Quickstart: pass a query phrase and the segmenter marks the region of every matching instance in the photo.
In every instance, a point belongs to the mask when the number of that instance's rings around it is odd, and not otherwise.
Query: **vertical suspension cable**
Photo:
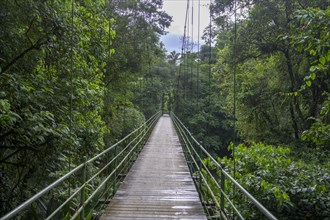
[[[201,60],[200,59],[200,0],[198,0],[198,34],[197,39],[198,37],[197,44],[197,77],[196,84],[197,90],[196,88],[197,92],[197,112],[199,112],[199,78],[200,64]]]
[[[182,83],[184,87],[185,81],[185,69],[186,51],[186,44],[187,24],[188,16],[189,4],[189,0],[187,0],[186,13],[185,17],[184,30],[183,38],[182,42],[181,53],[181,61],[179,71],[178,88],[178,94],[181,87],[180,84],[180,78],[182,74],[183,76],[181,81]],[[182,101],[180,100],[179,100],[180,102]],[[182,73],[183,71],[183,75]]]
[[[109,28],[108,26],[108,60],[110,59],[111,55],[111,38],[112,40],[111,33],[111,16],[110,18],[111,12],[111,6],[112,0],[108,0],[108,4],[108,9],[106,9],[106,2],[107,0],[105,0],[104,3],[104,7],[105,7],[104,11],[108,13],[107,16]],[[98,211],[101,211],[99,210],[104,208],[102,207],[105,207],[106,203],[110,198],[112,196],[111,193],[105,194],[105,199],[100,208]],[[106,87],[105,90],[106,91],[105,93],[106,95],[109,91],[108,87]],[[109,162],[111,160],[109,154],[107,154],[107,157],[109,157],[107,161]],[[106,174],[107,175],[111,174],[110,173],[109,169],[107,169]],[[106,186],[107,190],[109,187],[108,182],[107,180]],[[107,67],[108,69],[108,66]],[[107,69],[106,70],[107,72]]]
[[[124,110],[123,121],[123,129],[124,133],[120,134],[122,135],[121,139],[122,138],[125,136],[126,132],[127,125],[126,120],[126,110],[127,110],[126,106],[128,101],[127,100],[127,71],[124,71],[124,90],[125,88],[124,93],[124,107],[123,112]],[[127,1],[127,0],[125,0],[125,9],[126,11],[129,7],[129,5]],[[127,51],[127,43],[124,44],[125,51]]]
[[[209,3],[209,43],[209,47],[208,72],[208,85],[207,104],[206,113],[210,114],[211,98],[211,56],[212,36],[212,32],[211,34],[212,29],[212,25],[211,8],[212,0],[210,0]],[[209,127],[209,123],[206,123],[205,129],[206,133],[208,133]],[[205,136],[204,138],[204,144],[205,142]]]
[[[190,15],[189,11],[190,7],[190,0],[188,0],[187,9],[187,14],[186,12],[187,17],[187,21],[186,19],[187,24],[187,28],[186,39],[187,39],[185,43],[185,51],[186,57],[185,55],[184,76],[184,99],[186,99],[187,87],[188,83],[188,79],[189,65],[188,66],[189,58],[189,53],[190,35]]]
[[[108,17],[108,26],[109,24],[108,31],[108,56],[110,60],[111,54],[111,38],[112,40],[111,33],[111,26],[112,22],[111,24],[112,21],[110,16],[111,12],[111,6],[112,0],[109,0]],[[106,6],[106,1],[105,3],[105,8]]]
[[[233,124],[234,134],[234,142],[232,151],[234,166],[234,173],[233,178],[236,179],[236,157],[235,153],[236,147],[236,82],[237,62],[237,57],[236,59],[237,53],[237,2],[238,1],[234,0],[234,49],[233,53],[234,65],[234,74],[233,72],[234,77],[233,81],[234,85],[233,84],[234,94],[234,101],[233,112],[234,120]],[[235,185],[233,185],[233,203],[236,194]],[[234,209],[233,211],[233,220],[234,218]]]
[[[201,62],[200,57],[200,17],[200,7],[201,3],[200,0],[198,0],[198,4],[197,21],[198,25],[197,26],[197,59],[196,81],[196,93],[197,109],[197,113],[198,115],[200,111],[199,96],[199,90],[200,84],[199,80],[200,62]],[[202,174],[200,170],[199,176],[200,174],[199,182],[199,186],[201,186],[197,188],[201,188],[202,182],[202,177],[201,179]],[[198,189],[199,195],[202,200],[203,197],[200,191],[202,190],[200,189]]]
[[[191,27],[192,25],[191,32],[191,49],[190,66],[190,92],[192,98],[193,96],[193,63],[194,63],[193,59],[194,43],[194,0],[192,0],[191,17]]]
[[[144,88],[144,76],[147,82],[148,78],[149,77],[150,77],[151,68],[150,67],[150,63],[148,60],[148,68],[143,74],[142,79],[140,85],[141,96],[143,109],[145,109],[145,98],[148,96],[144,93],[147,92],[143,90]],[[142,27],[144,26],[140,27],[144,30],[143,33],[143,50],[148,51],[148,46],[147,37],[148,35],[146,27]],[[145,16],[146,16],[143,12],[143,21],[147,20],[146,19]],[[149,61],[149,54],[147,54],[148,58]],[[143,24],[146,26],[146,25],[144,22]]]
[[[234,121],[233,125],[234,129],[234,133],[236,129],[236,94],[237,90],[236,85],[237,65],[237,58],[236,60],[237,52],[237,4],[236,0],[234,0],[234,49],[233,53],[234,59],[234,86],[233,84],[234,90],[234,104],[233,109]],[[235,150],[235,145],[233,148],[234,172],[234,179],[236,176],[236,169]]]
[[[208,105],[210,105],[211,95],[211,66],[212,50],[212,23],[211,8],[212,0],[210,0],[210,4],[209,21],[209,60],[208,81]]]
[[[70,131],[70,139],[74,138],[73,137],[72,131],[73,127],[73,70],[73,53],[74,33],[74,0],[71,0],[71,31],[70,48],[71,52],[70,61],[70,70],[71,68],[70,75],[70,92],[69,115],[70,119],[69,123]],[[72,149],[73,145],[72,144],[72,140],[70,141],[69,158],[69,162],[68,160],[69,166],[69,171],[71,170],[72,158]],[[70,197],[71,195],[71,181],[69,181],[68,193]]]

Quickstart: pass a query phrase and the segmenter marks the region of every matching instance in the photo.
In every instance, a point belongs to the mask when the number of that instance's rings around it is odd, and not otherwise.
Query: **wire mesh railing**
[[[10,212],[1,218],[1,220],[16,219],[92,219],[96,210],[102,210],[107,204],[112,196],[113,197],[121,182],[126,175],[142,149],[156,123],[161,115],[161,111],[154,115],[138,128],[116,143],[97,155],[90,159],[86,160],[39,192]],[[67,187],[71,188],[68,193]]]
[[[204,207],[204,209],[209,219],[270,219],[274,220],[277,218],[270,212],[229,174],[226,171],[223,167],[193,136],[187,128],[175,114],[171,111],[171,116],[180,139],[187,162]],[[251,209],[255,208],[258,213],[256,216],[248,216],[252,213],[245,209]],[[239,202],[234,202],[240,198]],[[245,204],[240,204],[243,200]],[[243,206],[245,210],[241,210]]]

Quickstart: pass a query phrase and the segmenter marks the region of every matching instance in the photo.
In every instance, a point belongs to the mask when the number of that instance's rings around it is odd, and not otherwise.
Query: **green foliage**
[[[291,44],[297,47],[297,50],[310,56],[310,63],[309,74],[304,79],[307,86],[311,88],[313,94],[319,94],[319,99],[320,101],[319,106],[314,106],[314,114],[309,118],[312,122],[310,127],[302,133],[302,140],[307,141],[313,145],[318,147],[329,148],[330,138],[330,130],[329,111],[330,107],[329,100],[329,89],[330,81],[329,76],[330,50],[330,26],[328,21],[330,17],[330,9],[329,7],[324,10],[317,8],[310,8],[306,10],[301,10],[297,11],[296,16],[300,29],[304,30],[304,31],[293,34]],[[303,85],[301,90],[305,90],[306,86]]]
[[[173,88],[175,77],[176,65],[165,62],[165,56],[164,59],[155,59],[154,63],[143,77],[139,78],[138,82],[134,84],[133,89],[134,93],[136,94],[133,101],[139,108],[144,114],[147,118],[151,117],[154,113],[160,110],[164,111],[164,113],[168,113],[168,111],[172,110],[173,102]]]
[[[330,149],[330,101],[330,97],[328,94],[328,100],[325,101],[320,113],[321,118],[312,118],[310,119],[314,121],[310,128],[303,133],[302,136],[302,140],[312,142],[315,146],[320,147],[326,149]]]
[[[273,144],[283,143],[292,145],[299,144],[301,135],[313,124],[308,118],[320,118],[320,109],[329,92],[328,56],[329,50],[329,26],[328,22],[329,10],[322,1],[302,1],[298,4],[291,1],[254,1],[252,5],[245,1],[237,1],[237,7],[245,9],[237,12],[238,20],[236,25],[229,19],[234,10],[234,1],[215,1],[211,8],[219,31],[217,35],[218,59],[213,72],[214,77],[217,81],[217,92],[226,102],[225,112],[228,116],[233,113],[234,96],[236,95],[236,112],[237,134],[247,142],[262,141]],[[233,41],[235,25],[237,28],[237,40]],[[236,75],[236,89],[234,94],[234,71]]]
[[[173,51],[168,55],[167,54],[168,63],[172,65],[177,65],[178,59],[179,61],[180,53],[177,53],[175,50]]]
[[[299,24],[299,29],[304,31],[295,34],[292,38],[292,44],[301,52],[307,52],[312,58],[310,69],[310,74],[304,78],[305,82],[309,88],[312,84],[312,81],[316,80],[316,78],[325,79],[323,74],[327,74],[329,69],[330,57],[330,50],[329,52],[330,44],[330,26],[328,22],[330,18],[330,9],[329,6],[326,10],[322,10],[318,8],[310,8],[306,10],[301,10],[297,11],[295,17]]]
[[[191,131],[197,139],[201,141],[204,147],[213,154],[217,155],[219,154],[224,155],[228,154],[226,147],[235,136],[231,121],[233,117],[232,112],[228,111],[225,97],[218,94],[223,92],[222,88],[219,88],[218,80],[217,76],[211,72],[217,59],[216,48],[203,45],[201,48],[200,54],[189,52],[181,57],[181,62],[178,68],[179,73],[178,73],[175,86],[175,96],[174,111]]]
[[[124,115],[120,112],[125,110],[135,112],[134,114],[128,113],[128,116],[132,116],[132,120],[141,112],[148,118],[156,112],[160,110],[161,100],[163,89],[157,75],[158,73],[151,69],[158,68],[165,63],[165,54],[159,44],[159,34],[163,34],[166,27],[170,26],[171,17],[162,10],[162,1],[126,1],[116,0],[111,2],[109,9],[116,22],[113,28],[116,32],[116,38],[111,42],[111,46],[115,51],[107,61],[107,69],[104,80],[106,84],[107,89],[105,97],[105,110],[103,114],[107,126],[115,129],[106,140],[114,139],[118,139],[124,135],[124,132],[131,129],[130,125],[125,126],[125,130],[121,124],[118,129],[114,128],[113,124],[118,124],[119,117],[115,114]],[[128,122],[131,118],[126,118]]]
[[[330,214],[330,208],[326,205],[330,202],[329,186],[329,174],[327,171],[329,168],[329,164],[319,165],[302,161],[293,157],[290,148],[269,146],[260,143],[249,146],[241,144],[235,147],[236,165],[236,178],[241,185],[245,188],[275,215],[278,219],[321,219],[325,218]],[[253,216],[258,219],[262,216],[256,214],[255,210],[245,206],[244,197],[240,194],[236,194],[235,202],[245,213],[246,217]],[[224,163],[226,168],[231,175],[233,175],[234,164],[233,158],[218,158],[219,162]],[[227,189],[231,189],[231,185],[227,183]],[[234,145],[230,145],[229,149],[233,149]]]
[[[17,205],[45,186],[56,178],[52,173],[60,170],[65,172],[81,161],[81,155],[93,155],[105,146],[103,138],[108,131],[102,118],[104,90],[103,77],[105,70],[105,61],[111,54],[108,42],[110,43],[115,34],[111,27],[114,21],[105,14],[106,10],[103,3],[87,1],[82,4],[57,1],[48,2],[42,1],[3,1],[0,14],[5,16],[4,22],[0,24],[1,45],[0,102],[1,109],[0,130],[1,160],[0,171],[4,181],[1,181],[1,215]]]
[[[137,128],[142,124],[145,122],[145,118],[143,114],[137,110],[131,107],[124,107],[116,110],[114,113],[111,119],[112,124],[111,122],[110,128],[111,132],[110,137],[111,137],[109,141],[117,142],[117,138],[122,138]]]
[[[162,1],[109,1],[85,1],[8,1],[1,2],[0,17],[0,166],[1,179],[0,184],[0,215],[2,215],[83,161],[85,157],[89,158],[117,139],[125,135],[145,121],[144,116],[132,100],[139,95],[133,93],[138,78],[144,76],[156,56],[165,57],[159,42],[159,37],[170,24],[171,18],[161,10]],[[78,179],[72,179],[52,195],[52,201],[57,202],[63,199],[67,194],[67,188],[73,187]],[[120,122],[123,117],[126,123]]]
[[[329,3],[324,1],[258,1],[223,1],[217,0],[210,6],[217,26],[217,63],[212,67],[211,88],[211,93],[217,94],[217,99],[222,101],[218,108],[226,117],[222,119],[232,126],[235,120],[236,131],[240,139],[251,146],[240,145],[235,147],[236,177],[245,188],[280,219],[326,219],[329,215],[329,175],[328,150],[330,141],[329,136],[329,79]],[[258,219],[262,218],[239,193],[235,194],[231,191],[229,193],[248,219]],[[233,173],[233,158],[223,158],[218,161],[226,164],[226,169]],[[239,9],[237,13],[237,24],[233,24],[232,17],[235,2]],[[253,143],[261,141],[268,144],[291,145],[291,148],[277,147]],[[234,100],[236,100],[236,118],[232,117],[234,110]],[[234,71],[236,76],[236,87],[234,91]],[[199,120],[207,118],[198,113]],[[237,39],[233,41],[236,26]],[[227,183],[227,189],[230,190],[233,186]],[[302,143],[301,139],[309,143]],[[233,152],[233,145],[229,149]]]
[[[12,127],[16,122],[22,119],[19,115],[14,112],[11,111],[11,106],[8,100],[6,99],[1,99],[0,102],[0,122],[3,127],[7,129]]]
[[[216,26],[216,63],[207,56],[208,47],[204,47],[198,60],[196,54],[185,54],[181,62],[181,74],[178,78],[175,111],[194,134],[198,140],[203,141],[203,145],[217,154],[222,152],[214,150],[217,146],[227,144],[229,139],[251,144],[249,148],[242,144],[235,147],[236,177],[245,188],[280,219],[326,219],[329,215],[329,175],[328,150],[330,141],[329,112],[329,54],[329,1],[270,1],[258,0],[252,1],[214,0],[211,6],[212,13]],[[240,193],[235,194],[231,191],[230,196],[248,219],[262,219],[257,213]],[[233,172],[233,159],[223,158],[218,161],[226,164],[227,171]],[[199,92],[194,84],[198,83],[196,67],[198,61],[200,65]],[[237,24],[233,23],[234,3],[237,3]],[[275,147],[255,142],[263,142],[267,144],[290,146],[292,147]],[[206,159],[205,164],[212,168],[212,163]],[[227,189],[231,190],[233,186],[227,183]],[[234,151],[232,146],[228,151]]]
[[[1,3],[0,16],[0,131],[0,216],[84,160],[83,156],[90,157],[136,128],[158,110],[169,111],[173,109],[209,151],[217,155],[225,155],[224,148],[233,139],[251,143],[262,141],[266,143],[296,145],[296,148],[273,147],[262,144],[253,144],[250,148],[240,144],[235,150],[238,181],[279,217],[286,219],[301,219],[324,218],[329,215],[329,179],[327,158],[330,139],[330,130],[329,25],[330,12],[327,1],[271,1],[257,0],[253,1],[215,0],[211,7],[217,27],[213,27],[213,36],[217,41],[214,47],[203,45],[199,54],[191,52],[181,55],[181,61],[178,67],[179,54],[174,51],[166,57],[164,50],[159,42],[159,37],[171,23],[171,17],[161,10],[162,1],[109,1],[78,1],[15,1],[5,0]],[[67,195],[66,190],[79,180],[73,179],[53,194],[56,203]],[[234,41],[232,15],[235,1],[241,10],[238,14],[237,41]],[[245,210],[244,215],[259,218],[241,200],[240,196],[236,194],[238,205]],[[300,137],[310,145],[315,147],[313,151],[308,150],[308,155],[301,153]],[[223,158],[228,170],[232,172],[234,163],[231,159]],[[39,216],[38,207],[32,207],[30,215]],[[236,74],[237,87],[234,93],[234,70]],[[237,107],[234,116],[234,96],[236,97]],[[291,155],[302,156],[302,162]],[[211,162],[206,160],[207,165],[212,166]],[[91,167],[90,173],[97,167]]]

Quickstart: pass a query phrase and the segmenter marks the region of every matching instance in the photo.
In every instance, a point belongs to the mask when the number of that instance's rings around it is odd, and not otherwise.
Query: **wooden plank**
[[[168,115],[163,115],[156,125],[147,143],[111,202],[101,217],[101,220],[120,219],[201,219],[206,219],[199,197],[192,179],[189,172],[178,137],[174,128],[172,121]]]

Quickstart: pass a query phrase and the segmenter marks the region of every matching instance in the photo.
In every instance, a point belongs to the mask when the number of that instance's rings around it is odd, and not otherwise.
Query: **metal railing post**
[[[141,137],[144,142],[143,138],[146,136],[147,136],[148,130],[148,128],[152,126],[153,122],[154,119],[152,120],[144,126],[143,131],[143,135]]]
[[[142,151],[142,147],[145,143],[146,142],[144,138],[144,135],[146,131],[144,130],[150,125],[146,124],[144,128],[142,128],[140,133],[139,136],[140,136],[138,141],[142,142],[141,143],[141,146],[139,147],[139,151]]]
[[[199,155],[199,158],[200,156],[198,167],[199,165],[199,173],[198,171],[199,175],[199,182],[200,192],[202,189],[202,172],[203,168],[202,163],[204,162],[200,159],[202,159],[201,154],[202,156],[202,151],[199,147],[197,151]]]
[[[105,192],[104,197],[106,198],[108,197],[109,185],[108,180],[105,185]],[[109,153],[107,153],[105,154],[106,162],[109,163],[111,159],[110,158]],[[109,166],[105,171],[106,176],[108,176],[110,172],[109,171]]]
[[[226,192],[225,187],[225,176],[221,170],[220,185],[221,189],[220,192],[220,215],[221,219],[223,219],[221,213],[221,212],[224,213],[225,207],[225,200],[224,193]]]
[[[117,171],[118,162],[117,151],[118,146],[115,146],[114,148],[114,152],[115,158],[116,156],[114,163],[115,161],[114,165],[115,164],[114,168],[115,170],[114,177],[113,186],[112,195],[113,193],[113,197],[116,191],[117,180],[118,176]]]
[[[84,158],[84,165],[82,171],[82,179],[81,181],[83,185],[83,187],[80,192],[80,206],[84,206],[85,201],[86,185],[85,187],[86,181],[87,171],[87,167],[86,158]],[[82,208],[82,210],[80,214],[80,220],[83,220],[84,218],[84,208]]]

